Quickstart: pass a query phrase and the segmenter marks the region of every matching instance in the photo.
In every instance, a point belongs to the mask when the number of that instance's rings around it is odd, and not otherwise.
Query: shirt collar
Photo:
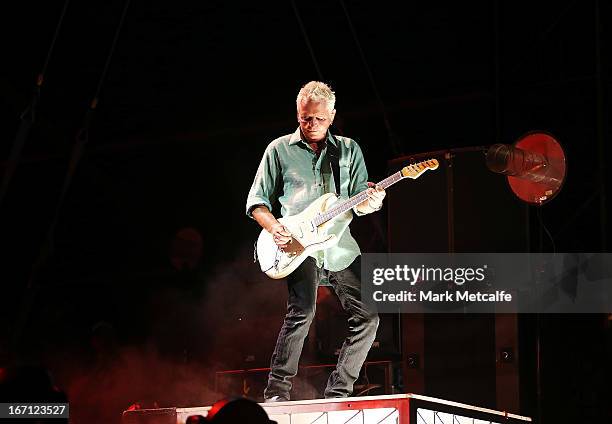
[[[301,141],[305,142],[306,141],[302,140],[302,136],[299,126],[296,131],[292,134],[289,141],[289,145],[294,145],[300,142]],[[328,142],[332,144],[337,147],[336,140],[331,134],[331,133],[328,129],[327,134],[326,142]]]

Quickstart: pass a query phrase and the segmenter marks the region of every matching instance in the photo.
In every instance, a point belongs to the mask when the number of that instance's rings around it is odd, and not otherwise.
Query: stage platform
[[[321,399],[261,404],[271,419],[283,424],[409,424],[524,424],[532,421],[531,418],[505,412],[414,394],[397,394],[393,395],[370,396],[335,399]],[[184,424],[187,418],[192,415],[206,416],[210,407],[194,407],[192,408],[168,408],[128,411],[123,412],[123,424]]]

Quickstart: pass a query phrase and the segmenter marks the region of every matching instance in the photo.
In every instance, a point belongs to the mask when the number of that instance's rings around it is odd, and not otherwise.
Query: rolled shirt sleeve
[[[352,155],[349,173],[350,174],[349,183],[349,196],[351,197],[364,191],[368,188],[368,174],[363,155],[361,149],[357,143],[353,143]],[[357,216],[366,215],[359,211],[356,206],[352,209]]]
[[[259,166],[257,172],[247,198],[246,207],[246,214],[252,219],[252,210],[256,207],[261,205],[265,206],[272,212],[272,204],[275,200],[277,196],[275,189],[278,185],[280,173],[280,166],[277,153],[272,143],[267,147]]]

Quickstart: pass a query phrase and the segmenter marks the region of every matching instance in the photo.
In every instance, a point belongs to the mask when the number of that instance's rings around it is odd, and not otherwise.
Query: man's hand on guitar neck
[[[292,238],[291,233],[276,219],[266,206],[259,206],[252,210],[252,217],[260,224],[260,226],[272,234],[274,242],[282,249],[292,242]]]
[[[383,200],[385,198],[386,194],[385,190],[371,182],[367,182],[369,187],[367,190],[368,198],[357,206],[358,211],[364,214],[372,213],[381,209]]]

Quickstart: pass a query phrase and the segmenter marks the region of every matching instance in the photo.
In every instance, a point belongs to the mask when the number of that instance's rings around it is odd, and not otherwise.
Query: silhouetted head
[[[240,423],[257,424],[276,424],[276,422],[269,419],[265,410],[257,403],[251,400],[244,398],[230,398],[218,401],[213,405],[207,416],[207,421],[216,424],[236,424]]]
[[[66,402],[66,398],[64,394],[54,386],[51,378],[46,369],[36,366],[12,366],[14,367],[0,368],[0,402]]]
[[[66,396],[63,392],[53,385],[52,379],[46,369],[38,366],[11,366],[13,367],[0,368],[0,402],[20,403],[67,403],[68,401]],[[60,424],[68,423],[68,418],[41,418],[34,421],[27,419],[23,422],[49,423]]]

